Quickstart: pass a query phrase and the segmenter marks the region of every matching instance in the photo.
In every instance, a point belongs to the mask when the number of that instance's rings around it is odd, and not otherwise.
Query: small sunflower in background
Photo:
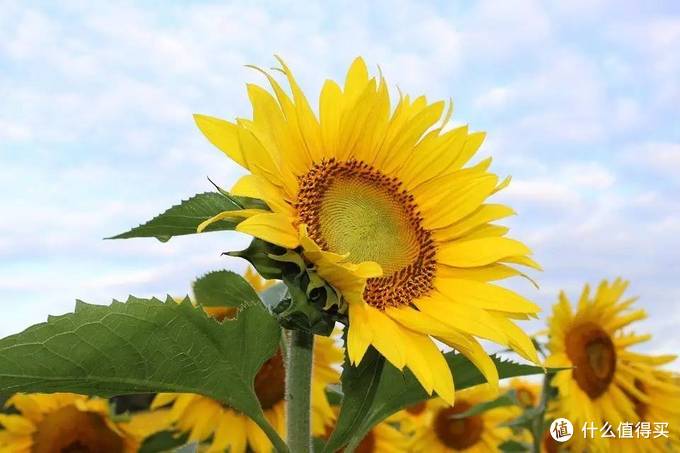
[[[541,397],[541,386],[540,384],[523,379],[518,378],[510,380],[509,389],[514,391],[517,402],[522,409],[526,409],[537,406]]]
[[[462,414],[478,404],[486,402],[495,397],[495,391],[487,385],[481,385],[457,392],[455,406],[451,407],[444,401],[438,398],[432,399],[426,403],[427,421],[416,428],[412,433],[410,449],[404,451],[416,453],[445,453],[459,451],[464,451],[470,453],[483,453],[500,451],[498,446],[504,442],[513,438],[514,434],[510,428],[502,425],[517,417],[521,412],[517,406],[505,406],[493,408],[474,415],[462,418],[454,418],[458,414]]]
[[[484,133],[468,133],[468,127],[448,128],[452,107],[441,101],[430,103],[423,97],[400,96],[393,109],[387,85],[383,77],[371,77],[362,58],[355,59],[342,86],[331,80],[326,81],[320,93],[318,119],[289,68],[279,59],[292,93],[290,97],[271,74],[264,72],[274,93],[250,83],[247,90],[253,109],[252,119],[240,118],[233,122],[195,114],[198,127],[213,144],[248,171],[231,189],[231,194],[262,199],[271,210],[251,209],[224,212],[199,225],[199,231],[221,218],[243,218],[236,230],[284,248],[299,250],[320,276],[343,295],[339,310],[349,314],[347,353],[352,364],[359,363],[371,344],[396,368],[408,367],[430,395],[433,391],[452,405],[455,394],[451,372],[434,339],[438,339],[470,358],[493,386],[498,386],[497,369],[476,338],[484,338],[509,347],[534,363],[539,361],[531,340],[514,322],[536,316],[539,307],[515,293],[489,282],[523,274],[514,265],[538,268],[524,243],[504,237],[509,229],[492,223],[515,213],[509,207],[485,201],[509,183],[488,171],[491,159],[466,167],[484,140]]]
[[[56,393],[54,394],[16,394],[7,401],[6,406],[16,409],[17,414],[0,414],[0,453],[48,453],[57,452],[108,453],[133,453],[137,451],[145,438],[168,427],[169,423],[169,414],[165,411],[133,414],[124,421],[116,421],[111,415],[111,408],[107,400],[68,393]]]
[[[634,404],[636,419],[628,421],[633,424],[632,430],[635,434],[636,425],[643,423],[647,424],[652,432],[649,438],[640,438],[633,434],[632,439],[626,438],[611,439],[611,451],[656,452],[680,451],[680,375],[664,370],[658,367],[674,360],[675,356],[671,355],[663,356],[650,356],[641,354],[636,362],[623,365],[630,367],[634,376],[633,387],[626,390],[627,394]],[[668,437],[660,436],[654,439],[658,422],[667,424],[664,429]]]
[[[403,453],[408,451],[408,439],[398,428],[387,422],[382,422],[373,427],[355,448],[353,453]]]
[[[397,413],[392,416],[399,424],[401,431],[410,435],[421,427],[429,424],[432,414],[432,412],[428,410],[427,401],[423,401],[423,402],[413,405]]]
[[[403,453],[408,451],[409,443],[409,436],[398,426],[401,418],[395,414],[384,421],[372,427],[371,429],[352,450],[355,453]],[[333,427],[329,425],[323,438],[328,439],[333,431]],[[333,409],[336,415],[340,408],[334,405]]]
[[[189,432],[189,442],[203,442],[212,438],[208,452],[221,452],[228,448],[231,453],[244,453],[248,447],[256,453],[268,453],[272,451],[272,444],[258,425],[245,415],[230,408],[210,398],[194,394],[161,393],[157,395],[152,404],[152,409],[158,409],[170,404],[170,417],[177,429],[182,432]],[[340,379],[339,366],[343,359],[342,351],[336,346],[334,337],[316,337],[314,348],[312,379],[312,434],[319,437],[325,434],[327,426],[332,425],[335,419],[335,414],[328,401],[325,392],[328,385],[338,383]],[[256,375],[254,385],[255,392],[267,419],[281,436],[285,436],[285,373],[283,357],[280,350],[265,363]]]
[[[631,346],[648,340],[650,336],[627,333],[624,329],[634,322],[647,317],[643,309],[630,310],[637,298],[623,296],[629,282],[617,279],[611,283],[603,280],[592,295],[589,286],[585,286],[575,311],[563,291],[549,319],[549,347],[551,355],[546,359],[546,367],[573,367],[572,371],[557,372],[551,383],[559,391],[551,410],[555,415],[569,419],[578,430],[587,422],[593,422],[599,426],[606,421],[616,428],[622,422],[637,420],[635,395],[641,396],[636,387],[636,378],[643,386],[658,382],[653,374],[635,371],[648,362],[646,357],[628,350]],[[605,449],[611,439],[595,436],[586,440],[579,436],[574,436],[568,444],[577,451],[582,447]]]

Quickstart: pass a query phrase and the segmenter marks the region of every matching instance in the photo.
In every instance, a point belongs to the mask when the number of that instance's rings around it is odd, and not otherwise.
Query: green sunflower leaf
[[[370,413],[375,401],[380,386],[383,370],[387,367],[385,359],[374,348],[370,346],[361,362],[356,366],[350,366],[346,356],[341,378],[343,394],[340,416],[334,430],[326,444],[324,451],[335,452],[345,445],[355,439],[354,433],[363,427],[366,417]],[[361,440],[363,436],[357,439]]]
[[[253,288],[243,277],[233,272],[225,270],[211,272],[194,281],[193,286],[194,295],[197,303],[204,306],[213,307],[241,307],[245,304],[260,304],[261,300]]]
[[[172,451],[178,447],[180,447],[186,443],[188,439],[188,433],[180,434],[170,431],[162,431],[146,438],[139,449],[139,453],[164,453]]]
[[[170,208],[147,222],[128,231],[106,239],[123,239],[143,237],[154,237],[164,243],[174,236],[196,234],[197,227],[203,222],[224,211],[238,210],[246,208],[253,208],[268,209],[261,201],[243,197],[229,196],[223,193],[211,192],[206,192],[194,196]],[[204,232],[227,230],[233,230],[238,223],[240,219],[226,219],[214,222],[206,228]]]
[[[531,446],[526,443],[514,440],[508,440],[498,445],[499,450],[502,452],[531,452]]]
[[[188,299],[178,304],[169,296],[165,302],[155,299],[139,299],[131,296],[125,303],[115,301],[109,306],[93,305],[78,301],[74,313],[50,317],[47,322],[35,325],[18,334],[0,340],[0,392],[70,392],[108,397],[116,395],[155,392],[173,392],[202,394],[232,407],[248,415],[286,451],[272,427],[266,421],[255,392],[253,381],[262,364],[277,351],[281,334],[279,324],[262,303],[243,304],[236,318],[221,323],[207,316],[204,311],[193,306]]]
[[[501,395],[495,399],[475,405],[466,411],[449,416],[453,419],[461,419],[470,417],[496,408],[508,406],[512,406],[517,404],[513,391]]]
[[[335,452],[347,445],[350,450],[358,445],[371,428],[393,414],[408,407],[425,401],[430,398],[412,373],[407,368],[403,373],[387,362],[379,375],[379,381],[374,394],[361,394],[366,392],[365,388],[344,387],[345,380],[364,366],[365,358],[358,367],[345,367],[343,374],[343,389],[344,397],[335,430],[326,446],[324,452]],[[459,390],[487,382],[474,364],[462,355],[451,352],[444,354],[454,376],[455,388]],[[543,368],[500,359],[492,355],[501,379],[543,373]],[[368,363],[375,372],[377,366],[374,359],[369,359]]]

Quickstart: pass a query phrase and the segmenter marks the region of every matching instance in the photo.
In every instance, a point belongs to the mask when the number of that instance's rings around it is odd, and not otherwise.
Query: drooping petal
[[[361,361],[368,347],[371,343],[373,339],[373,330],[370,324],[366,310],[366,305],[361,303],[350,303],[349,308],[349,322],[347,342],[347,346],[348,356],[351,364],[356,364]]]
[[[284,214],[276,213],[267,213],[253,216],[248,218],[237,225],[236,231],[242,232],[279,246],[292,249],[297,248],[300,244],[297,232],[293,226],[290,218]]]

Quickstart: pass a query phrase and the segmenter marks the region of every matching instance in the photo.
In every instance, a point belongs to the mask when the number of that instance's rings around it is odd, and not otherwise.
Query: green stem
[[[312,333],[299,330],[291,330],[289,334],[289,343],[287,352],[286,381],[287,411],[287,433],[288,445],[291,451],[297,453],[311,453],[311,432],[310,427],[311,405],[311,383],[314,337]]]
[[[549,373],[545,373],[542,389],[541,396],[538,408],[538,412],[533,420],[532,432],[533,438],[533,451],[537,453],[541,453],[541,448],[544,432],[544,422],[547,403],[550,391],[550,383],[554,374]]]

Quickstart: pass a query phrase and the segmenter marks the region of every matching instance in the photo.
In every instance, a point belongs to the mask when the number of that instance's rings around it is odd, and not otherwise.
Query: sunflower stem
[[[312,333],[300,330],[293,330],[288,332],[289,342],[287,353],[286,380],[287,412],[286,416],[288,445],[291,451],[297,453],[311,453],[311,432],[310,427],[311,405],[311,384],[314,337]]]
[[[545,373],[542,389],[541,396],[538,408],[538,412],[533,420],[532,432],[533,440],[533,452],[541,452],[541,444],[543,439],[545,423],[545,416],[550,390],[550,385],[553,375],[552,373]]]

